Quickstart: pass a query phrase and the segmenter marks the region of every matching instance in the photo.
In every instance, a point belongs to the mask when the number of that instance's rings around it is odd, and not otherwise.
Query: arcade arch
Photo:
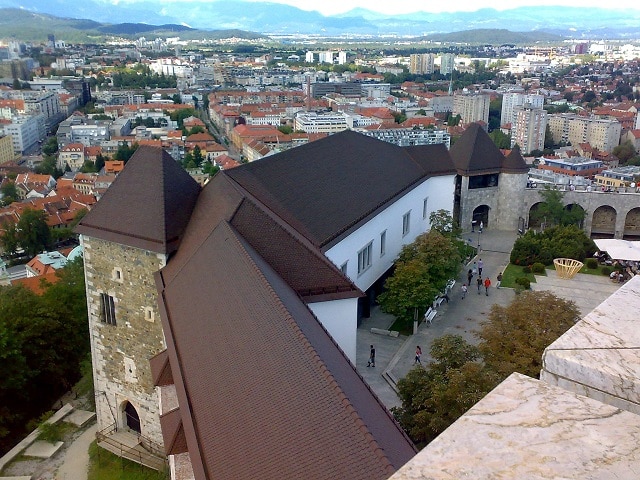
[[[591,238],[614,238],[617,213],[615,209],[608,205],[604,205],[597,208],[594,212],[592,217],[591,234]]]

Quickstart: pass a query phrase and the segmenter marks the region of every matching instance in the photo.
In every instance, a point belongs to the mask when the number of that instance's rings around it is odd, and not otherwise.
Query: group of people
[[[483,287],[484,287],[485,295],[489,297],[489,289],[493,283],[487,275],[483,280],[482,273],[484,264],[481,258],[474,262],[472,268],[469,269],[467,273],[467,283],[462,285],[461,290],[461,298],[464,299],[469,287],[471,286],[473,277],[477,275],[476,281],[478,294],[480,295]],[[502,272],[500,272],[497,277],[497,281],[496,288],[500,288],[502,277]]]

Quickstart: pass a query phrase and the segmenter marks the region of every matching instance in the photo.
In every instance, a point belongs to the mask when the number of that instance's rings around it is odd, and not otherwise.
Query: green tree
[[[497,147],[501,149],[507,149],[511,148],[511,140],[510,136],[506,134],[499,129],[496,129],[489,133],[489,136]]]
[[[580,208],[565,208],[563,202],[564,192],[550,188],[547,186],[539,193],[543,200],[535,211],[531,213],[531,220],[538,222],[544,219],[548,225],[579,225],[584,219],[586,214],[584,210]]]
[[[193,160],[196,166],[196,167],[200,167],[202,165],[204,158],[202,154],[202,152],[199,146],[197,145],[196,145],[193,150],[192,154],[193,156]]]
[[[136,151],[138,147],[138,143],[135,143],[130,147],[126,141],[124,144],[119,146],[116,152],[113,157],[114,160],[120,160],[126,163]]]
[[[10,255],[14,255],[19,247],[19,242],[17,229],[15,223],[9,221],[3,222],[5,223],[0,224],[1,230],[3,230],[2,235],[0,235],[0,245],[4,251]]]
[[[8,205],[18,200],[18,193],[17,188],[14,182],[8,181],[2,185],[0,189],[0,193],[2,193],[2,205]]]
[[[414,442],[423,447],[441,433],[499,383],[500,379],[496,374],[477,361],[479,357],[478,349],[464,340],[461,336],[448,334],[434,340],[430,353],[433,361],[424,368],[414,368],[397,384],[402,406],[392,410],[397,419]]]
[[[193,126],[188,132],[188,135],[193,135],[199,133],[205,133],[206,131],[203,126],[197,125]]]
[[[51,244],[51,235],[50,230],[47,224],[47,217],[46,212],[27,208],[23,212],[16,226],[18,240],[20,247],[24,249],[26,255],[32,257],[44,250]]]
[[[637,154],[634,146],[632,142],[627,141],[615,147],[612,152],[620,161],[621,163],[625,163]]]
[[[39,174],[44,174],[53,176],[56,179],[63,175],[63,173],[57,166],[57,160],[55,156],[44,156],[43,161],[39,165],[34,168],[34,171]]]
[[[102,154],[98,154],[96,157],[95,166],[96,171],[99,172],[104,168],[105,164],[105,158]]]
[[[456,278],[461,267],[461,257],[457,246],[450,237],[446,237],[436,230],[432,230],[417,237],[414,242],[403,247],[396,262],[394,272],[385,282],[385,290],[378,298],[382,311],[392,314],[398,319],[408,324],[413,321],[415,309],[425,311],[439,293],[443,291],[449,279]]]
[[[289,125],[280,125],[278,128],[278,130],[284,134],[290,134],[293,132],[293,128]]]
[[[50,156],[54,155],[58,150],[58,144],[57,137],[53,136],[48,138],[47,142],[43,145],[42,149],[42,153],[45,155]]]
[[[580,313],[574,302],[562,299],[547,291],[525,291],[519,295],[506,307],[497,304],[493,305],[487,321],[481,323],[481,328],[477,335],[480,340],[479,350],[486,365],[504,379],[514,371],[538,379],[542,365],[543,350],[576,323],[580,318]]]
[[[433,341],[430,353],[433,361],[424,368],[415,368],[397,384],[402,407],[392,409],[395,416],[414,442],[422,446],[432,440],[514,371],[535,377],[539,375],[543,350],[579,320],[579,312],[573,302],[560,299],[551,293],[541,292],[525,292],[518,296],[506,307],[494,305],[487,321],[482,323],[477,335],[479,342],[477,347],[466,342],[462,337],[455,335],[445,335]]]

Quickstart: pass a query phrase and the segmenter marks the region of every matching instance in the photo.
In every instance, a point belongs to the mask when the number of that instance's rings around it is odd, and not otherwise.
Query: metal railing
[[[168,467],[166,457],[162,448],[159,444],[146,437],[128,430],[126,431],[136,438],[136,445],[132,447],[117,440],[114,436],[118,431],[117,424],[114,423],[96,433],[96,439],[98,444],[102,447],[118,456],[122,457],[153,469],[161,471]]]

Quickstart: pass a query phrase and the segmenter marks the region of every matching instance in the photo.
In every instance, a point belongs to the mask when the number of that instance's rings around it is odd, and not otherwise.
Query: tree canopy
[[[532,291],[519,294],[507,308],[494,304],[487,320],[481,324],[481,329],[476,335],[479,340],[477,348],[458,335],[445,335],[433,341],[430,353],[433,361],[424,368],[416,367],[397,383],[402,407],[392,409],[395,416],[416,444],[424,446],[441,433],[510,374],[517,372],[537,378],[540,372],[542,355],[545,348],[579,320],[579,311],[573,302],[561,299],[549,292]]]
[[[516,265],[531,265],[537,262],[550,266],[554,258],[570,258],[582,261],[586,258],[592,256],[596,249],[594,242],[588,237],[584,231],[574,225],[550,227],[539,233],[530,230],[516,240],[510,255],[510,262]]]
[[[581,208],[570,208],[570,206],[565,207],[563,203],[564,192],[546,186],[540,193],[543,200],[539,203],[537,208],[531,212],[531,216],[530,223],[537,223],[544,219],[545,223],[552,226],[557,225],[580,225],[586,216],[586,212]]]
[[[41,297],[21,286],[0,286],[0,359],[4,370],[0,376],[0,452],[6,451],[23,432],[25,425],[30,419],[39,417],[63,393],[79,378],[81,361],[89,352],[89,340],[83,267],[82,258],[67,263],[66,267],[58,272],[59,282],[48,286]]]
[[[22,213],[19,220],[16,224],[5,223],[4,233],[0,237],[0,244],[7,253],[14,254],[19,247],[24,250],[26,255],[32,257],[44,250],[51,244],[51,233],[46,221],[48,217],[44,211],[27,208]]]
[[[448,281],[457,277],[461,267],[461,258],[458,247],[451,237],[443,235],[433,228],[432,230],[417,237],[413,243],[403,247],[396,262],[393,275],[385,281],[385,291],[377,298],[384,312],[392,314],[399,320],[406,322],[412,322],[416,307],[424,312],[438,294],[443,291]]]

